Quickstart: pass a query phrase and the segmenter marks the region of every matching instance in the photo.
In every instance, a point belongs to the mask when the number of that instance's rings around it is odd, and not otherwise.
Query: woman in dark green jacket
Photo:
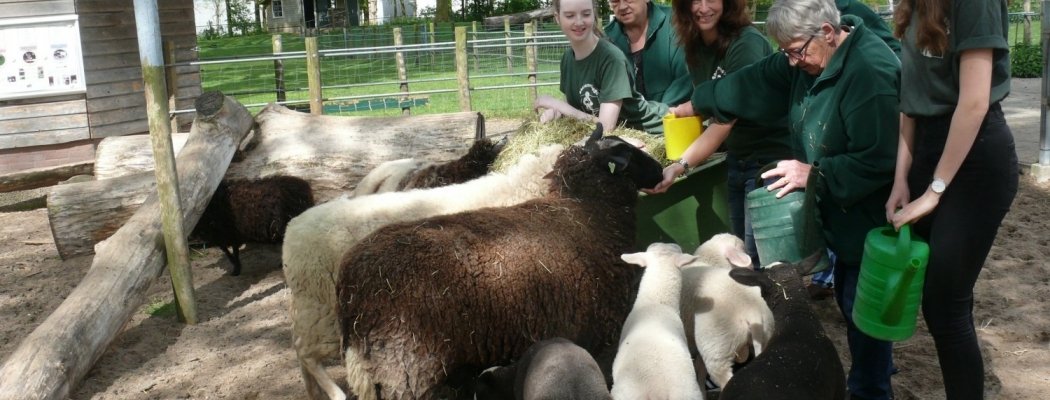
[[[667,6],[654,3],[648,0],[609,0],[610,9],[614,12],[615,19],[605,27],[607,38],[626,55],[633,66],[636,88],[647,100],[674,106],[686,101],[692,92],[692,85],[685,62],[683,49],[678,44],[678,38],[671,24],[671,9]]]
[[[780,51],[736,72],[698,86],[691,105],[699,114],[712,116],[721,121],[737,119],[772,120],[787,115],[795,159],[781,162],[761,177],[778,179],[767,187],[781,196],[795,190],[815,191],[825,238],[829,248],[837,255],[835,280],[836,300],[847,323],[847,336],[852,362],[846,385],[854,399],[891,399],[890,376],[893,370],[891,343],[871,338],[858,330],[852,320],[852,310],[866,232],[885,223],[884,206],[891,188],[897,145],[899,60],[882,40],[865,28],[861,20],[853,16],[840,17],[833,0],[779,0],[769,10],[767,32],[781,47]]]

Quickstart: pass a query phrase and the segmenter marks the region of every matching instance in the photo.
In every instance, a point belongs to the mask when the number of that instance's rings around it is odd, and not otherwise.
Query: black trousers
[[[991,105],[970,151],[933,212],[913,225],[913,232],[928,240],[930,249],[922,306],[923,314],[935,343],[945,385],[947,399],[983,399],[984,370],[973,318],[973,289],[1003,219],[1008,211],[1017,192],[1019,171],[1013,137],[999,104]],[[943,152],[951,120],[950,115],[916,119],[915,143],[913,151],[913,161],[908,178],[912,200],[924,193],[932,180],[932,174]]]

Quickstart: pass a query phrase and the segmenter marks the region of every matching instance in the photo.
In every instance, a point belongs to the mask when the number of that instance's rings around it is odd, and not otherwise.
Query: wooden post
[[[479,55],[477,45],[478,35],[477,28],[478,22],[473,20],[472,25],[472,40],[476,42],[473,48],[474,68],[476,72],[480,71],[479,60]]]
[[[178,96],[178,77],[175,65],[176,61],[176,46],[174,41],[170,40],[163,41],[164,61],[165,79],[167,92],[168,110],[177,109],[176,100]],[[169,132],[178,132],[178,119],[173,115],[169,117],[170,126]]]
[[[1041,43],[1044,66],[1042,74],[1040,132],[1040,143],[1039,164],[1045,167],[1050,166],[1050,117],[1047,116],[1050,111],[1050,65],[1047,65],[1047,61],[1050,60],[1050,0],[1043,0],[1041,4],[1041,11],[1042,15],[1041,22]],[[1041,182],[1046,181],[1046,176],[1043,175],[1038,178]]]
[[[512,59],[513,54],[511,46],[511,37],[510,18],[506,16],[504,18],[504,22],[505,40],[506,50],[507,72],[512,74],[513,70],[513,66]]]
[[[430,33],[429,37],[429,41],[431,50],[429,51],[430,57],[430,66],[433,67],[436,62],[434,48],[436,44],[436,25],[434,22],[430,22],[428,25]]]
[[[1029,14],[1031,11],[1031,0],[1024,0],[1023,5],[1023,10],[1025,14],[1023,17],[1023,43],[1026,45],[1031,45],[1032,41],[1031,21],[1031,17]]]
[[[457,27],[455,30],[455,60],[459,93],[459,97],[460,111],[471,111],[470,88],[468,65],[468,60],[466,50],[466,27]]]
[[[159,14],[156,0],[135,0],[134,5],[140,56],[147,110],[147,117],[154,157],[156,162],[155,172],[161,208],[163,234],[168,266],[180,319],[191,325],[198,323],[193,287],[192,272],[190,268],[187,236],[182,225],[182,209],[179,197],[179,184],[171,138],[169,112],[161,51]]]
[[[281,103],[286,102],[286,95],[284,73],[283,60],[277,59],[273,61],[274,67],[276,102]],[[279,34],[274,34],[271,41],[272,45],[272,51],[274,55],[278,55],[283,52],[283,47],[282,36]]]
[[[526,63],[528,74],[528,79],[530,86],[528,90],[530,105],[535,101],[538,95],[536,84],[537,82],[537,51],[535,41],[536,22],[530,22],[525,24],[524,32],[525,30],[526,52]]]
[[[323,108],[321,84],[321,71],[318,48],[317,36],[310,36],[305,38],[306,57],[310,110],[310,114],[319,115],[323,114]]]
[[[403,43],[402,29],[399,27],[394,27],[393,31],[395,51],[395,55],[400,91],[404,95],[399,99],[402,103],[402,115],[411,115],[411,108],[407,106],[406,102],[410,100],[407,94],[409,91],[408,84],[407,69],[403,52],[400,50]]]

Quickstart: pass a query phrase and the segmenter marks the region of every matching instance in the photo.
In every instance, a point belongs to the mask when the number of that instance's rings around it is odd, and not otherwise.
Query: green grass
[[[146,305],[143,312],[148,315],[155,317],[164,317],[175,316],[176,312],[175,303],[158,298],[154,298]]]

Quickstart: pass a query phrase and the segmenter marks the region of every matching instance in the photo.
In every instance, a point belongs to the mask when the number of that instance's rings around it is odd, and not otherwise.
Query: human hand
[[[781,178],[765,187],[768,191],[778,190],[775,198],[781,198],[786,195],[797,189],[803,189],[807,186],[809,174],[813,166],[796,160],[784,160],[777,163],[777,166],[760,175],[763,180],[773,177],[779,177]]]
[[[561,113],[557,110],[552,108],[550,109],[544,109],[539,118],[540,123],[547,123],[561,117]]]
[[[666,192],[679,176],[684,172],[684,168],[681,164],[675,163],[664,168],[663,173],[663,180],[651,189],[641,189],[642,192],[649,194],[657,194]]]
[[[669,108],[669,112],[673,113],[677,119],[678,118],[687,117],[696,115],[691,102],[688,101],[670,109]]]
[[[895,229],[898,230],[905,224],[912,223],[929,214],[938,206],[941,195],[934,193],[928,189],[925,193],[917,199],[907,204],[900,210],[893,214],[891,221]]]
[[[534,111],[539,111],[542,109],[557,109],[561,101],[549,95],[541,95],[536,98],[533,103],[533,107]]]
[[[892,222],[894,217],[898,211],[910,202],[910,193],[906,181],[899,181],[895,179],[890,195],[885,205],[886,219],[887,222]]]

